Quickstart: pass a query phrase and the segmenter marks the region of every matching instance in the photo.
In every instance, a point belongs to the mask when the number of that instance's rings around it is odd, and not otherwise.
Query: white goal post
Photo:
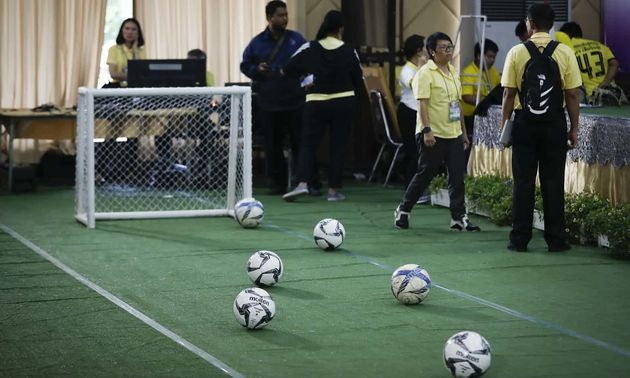
[[[235,203],[240,199],[252,196],[251,90],[247,87],[97,89],[80,88],[77,107],[75,219],[90,228],[94,228],[98,220],[164,218],[210,216],[232,216]]]

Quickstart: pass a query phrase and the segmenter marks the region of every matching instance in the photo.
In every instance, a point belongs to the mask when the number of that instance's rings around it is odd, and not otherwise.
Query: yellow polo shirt
[[[477,87],[479,71],[479,67],[473,62],[463,69],[461,76],[462,95],[472,95],[476,97],[477,93]],[[500,84],[500,75],[497,69],[494,66],[482,73],[481,97],[485,97],[496,86]],[[472,116],[474,113],[475,105],[469,104],[461,100],[464,116]]]
[[[520,90],[522,78],[524,73],[526,63],[530,60],[530,55],[525,45],[521,43],[511,48],[507,54],[501,79],[501,86],[508,88],[516,88]],[[568,46],[562,43],[557,46],[551,57],[558,63],[561,78],[562,90],[571,89],[580,87],[582,83],[580,72],[573,50]],[[532,35],[530,40],[542,51],[551,40],[549,33],[538,32]],[[515,99],[515,109],[522,109],[518,94]]]
[[[133,49],[128,48],[125,44],[121,45],[115,45],[111,47],[108,52],[107,64],[115,64],[117,71],[121,71],[127,67],[127,61],[133,59]],[[139,47],[140,59],[146,59],[146,52],[143,45],[142,47]],[[112,82],[117,82],[117,80],[112,80]]]
[[[440,70],[433,60],[429,60],[426,64],[422,66],[414,77],[411,85],[417,100],[423,99],[428,100],[428,112],[430,125],[423,125],[419,112],[417,120],[416,134],[420,133],[425,126],[429,126],[436,137],[451,139],[456,138],[462,134],[461,125],[460,121],[449,121],[449,102],[454,101],[460,101],[462,90],[459,76],[451,64],[448,65],[450,74],[446,74]]]

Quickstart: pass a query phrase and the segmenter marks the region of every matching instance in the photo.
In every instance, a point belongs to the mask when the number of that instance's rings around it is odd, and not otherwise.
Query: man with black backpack
[[[578,143],[579,93],[582,82],[575,55],[570,47],[551,40],[549,32],[553,25],[555,15],[553,10],[548,4],[534,4],[528,8],[526,23],[531,38],[508,51],[503,71],[501,83],[504,88],[501,128],[509,120],[514,110],[514,117],[511,142],[512,148],[512,168],[514,181],[512,215],[513,219],[513,228],[510,234],[508,249],[524,253],[532,236],[532,228],[536,174],[538,170],[543,198],[545,228],[544,237],[550,252],[564,251],[570,249],[564,230],[564,174],[567,149],[573,149]],[[569,113],[570,129],[567,133],[564,105]]]

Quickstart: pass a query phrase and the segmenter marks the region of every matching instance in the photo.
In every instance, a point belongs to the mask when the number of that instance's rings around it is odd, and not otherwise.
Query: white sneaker
[[[283,199],[288,202],[292,202],[296,200],[299,196],[307,195],[309,192],[307,187],[304,187],[298,186],[291,191],[283,195]]]

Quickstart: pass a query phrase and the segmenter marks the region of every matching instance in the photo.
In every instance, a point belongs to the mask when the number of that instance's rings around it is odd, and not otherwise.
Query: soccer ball
[[[326,251],[330,251],[340,246],[343,242],[346,235],[344,226],[337,220],[328,218],[318,222],[313,231],[314,240],[317,246]]]
[[[245,228],[254,228],[258,226],[262,221],[264,217],[264,208],[261,202],[256,200],[253,198],[244,198],[236,203],[234,210],[234,217],[241,226]]]
[[[431,280],[427,271],[418,265],[414,264],[407,264],[397,268],[392,275],[391,280],[391,289],[394,296],[401,302],[405,304],[417,304],[423,301],[429,294],[431,286]]]
[[[264,290],[260,288],[249,288],[240,292],[237,296],[234,302],[233,309],[234,314],[238,322],[244,327],[251,329],[259,329],[265,327],[273,318],[275,314],[275,303],[271,296]]]
[[[275,284],[280,280],[284,272],[282,260],[280,258],[276,253],[270,251],[262,250],[253,254],[249,259],[247,263],[247,273],[250,279],[257,285],[273,286]]]
[[[480,377],[489,369],[491,362],[491,347],[484,337],[473,331],[462,331],[450,337],[445,344],[443,355],[445,365],[454,377],[462,378],[473,377]]]

